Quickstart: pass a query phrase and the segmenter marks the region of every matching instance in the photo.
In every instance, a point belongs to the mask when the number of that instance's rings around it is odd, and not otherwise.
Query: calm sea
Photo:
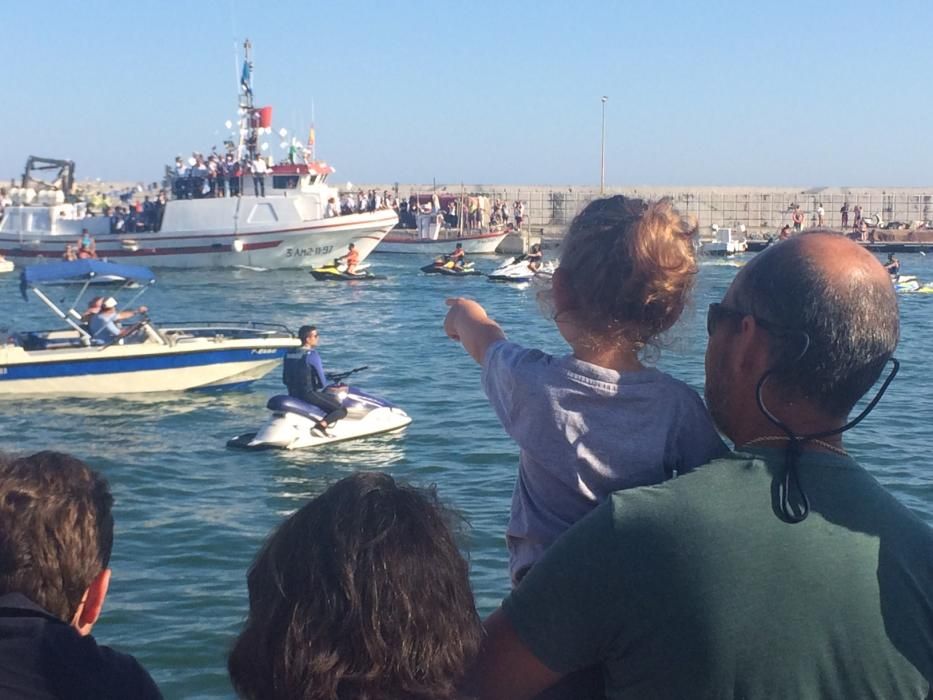
[[[130,400],[6,400],[0,404],[0,448],[21,452],[52,448],[75,453],[106,474],[115,493],[117,526],[111,589],[102,620],[94,631],[99,640],[136,655],[148,667],[168,698],[219,698],[233,695],[225,674],[225,655],[247,611],[245,571],[264,537],[278,521],[334,480],[357,469],[383,470],[416,484],[436,484],[442,496],[464,513],[472,525],[470,551],[474,589],[481,613],[491,612],[509,588],[503,536],[517,464],[517,449],[500,428],[479,387],[479,369],[458,345],[443,336],[444,298],[463,294],[481,301],[514,341],[562,354],[566,349],[552,324],[539,313],[533,289],[493,284],[482,278],[457,279],[419,274],[420,257],[376,255],[369,259],[388,280],[366,283],[318,283],[302,271],[160,271],[157,285],[143,297],[154,320],[257,320],[283,323],[293,328],[307,322],[319,325],[325,366],[335,371],[368,364],[356,383],[403,406],[415,420],[404,435],[347,443],[314,451],[248,453],[225,449],[228,437],[255,428],[265,419],[267,396],[281,392],[279,369],[244,393],[159,395]],[[933,295],[902,296],[901,373],[876,411],[846,439],[846,447],[892,491],[927,522],[933,523],[933,489],[928,421],[933,412],[928,369],[933,367]],[[719,300],[738,269],[732,262],[703,264],[694,305],[677,327],[673,346],[662,354],[658,365],[702,391],[705,336],[703,312],[710,301]],[[0,327],[23,330],[55,327],[53,319],[36,299],[21,301],[15,274],[0,278]],[[902,272],[933,281],[933,258],[904,254]],[[477,267],[491,269],[498,259],[483,258]]]

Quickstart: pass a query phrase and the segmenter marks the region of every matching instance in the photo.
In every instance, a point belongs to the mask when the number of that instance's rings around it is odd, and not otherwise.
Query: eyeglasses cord
[[[756,385],[756,401],[759,408],[768,420],[787,435],[788,445],[785,454],[785,463],[780,495],[780,505],[781,515],[791,524],[799,523],[806,519],[810,511],[809,500],[801,485],[797,467],[802,448],[807,442],[840,434],[852,428],[862,421],[876,406],[897,374],[901,363],[893,357],[888,359],[894,366],[873,399],[869,403],[855,418],[838,428],[826,431],[804,435],[797,435],[767,408],[762,397],[762,390],[765,383],[778,368],[774,367],[765,372]],[[795,510],[790,498],[791,480],[799,496],[799,507]],[[806,337],[806,343],[803,350],[794,361],[803,357],[809,346],[809,337]]]

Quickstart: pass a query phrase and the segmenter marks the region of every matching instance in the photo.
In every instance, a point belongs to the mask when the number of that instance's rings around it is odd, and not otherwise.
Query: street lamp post
[[[606,103],[609,97],[605,95],[601,97],[602,109],[601,149],[600,182],[600,194],[604,194],[605,180],[605,115]]]

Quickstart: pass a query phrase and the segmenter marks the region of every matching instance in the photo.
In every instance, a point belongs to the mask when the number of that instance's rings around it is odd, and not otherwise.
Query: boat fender
[[[234,239],[232,243],[232,248],[235,252],[239,253],[243,252],[244,248],[243,242],[239,239]]]

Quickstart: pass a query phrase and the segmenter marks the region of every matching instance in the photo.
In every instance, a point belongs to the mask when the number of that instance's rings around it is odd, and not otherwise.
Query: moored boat
[[[60,321],[60,327],[52,330],[22,332],[9,335],[0,349],[0,397],[31,395],[73,396],[88,395],[115,397],[129,394],[197,389],[240,388],[263,376],[275,367],[288,350],[300,344],[285,326],[264,323],[213,321],[157,324],[145,316],[137,323],[123,329],[119,337],[106,340],[94,337],[75,309],[96,275],[117,276],[141,286],[134,299],[139,297],[154,280],[152,272],[144,267],[90,260],[30,266],[22,272],[21,286],[24,296],[31,290]],[[81,278],[86,281],[69,309],[58,306],[38,285],[72,281]]]
[[[495,253],[497,248],[508,235],[508,231],[492,231],[479,234],[457,236],[455,231],[448,232],[442,229],[436,239],[420,238],[417,230],[395,229],[385,236],[376,247],[377,252],[394,253],[405,253],[429,255],[442,255],[451,252],[457,243],[461,243],[465,253],[470,255]]]

